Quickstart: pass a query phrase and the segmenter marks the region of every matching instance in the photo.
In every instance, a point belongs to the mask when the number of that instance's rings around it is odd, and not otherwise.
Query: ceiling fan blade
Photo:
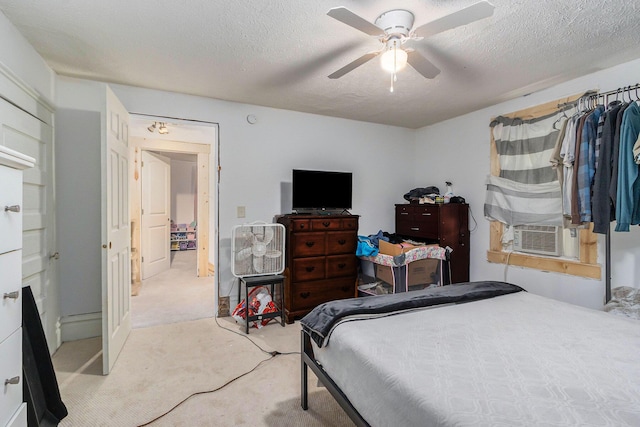
[[[343,23],[372,36],[379,36],[384,34],[384,30],[352,12],[348,9],[344,7],[336,7],[331,9],[327,13],[327,15]]]
[[[416,51],[409,51],[407,61],[413,68],[426,78],[431,79],[435,78],[441,71],[435,65],[420,54]]]
[[[417,37],[426,37],[464,25],[468,24],[475,21],[489,17],[493,14],[494,6],[487,1],[481,1],[465,8],[425,24],[415,29],[413,32]]]
[[[370,52],[353,61],[347,65],[336,71],[328,76],[331,79],[335,79],[339,78],[358,67],[369,61],[375,57],[379,55],[380,52]]]

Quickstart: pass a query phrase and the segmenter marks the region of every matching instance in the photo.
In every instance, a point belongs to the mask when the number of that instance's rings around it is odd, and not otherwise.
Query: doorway
[[[132,116],[131,167],[132,184],[131,189],[132,246],[132,324],[133,328],[185,321],[214,316],[216,287],[213,275],[212,253],[209,249],[210,195],[209,165],[216,163],[217,129],[212,123],[203,125],[164,119]],[[163,181],[162,166],[154,167],[155,173],[148,173],[147,163],[151,159],[164,159],[169,165],[166,169],[169,173],[167,188],[169,201],[157,196],[159,186],[149,185],[148,180]],[[170,259],[166,271],[148,267],[147,262],[162,259],[165,252]],[[159,225],[148,221],[147,213],[164,212],[160,219],[165,223]],[[151,131],[158,128],[159,119],[168,132],[159,134]],[[156,241],[145,237],[156,233]],[[164,204],[170,204],[168,209],[160,208]],[[155,270],[150,274],[145,274],[145,270]]]

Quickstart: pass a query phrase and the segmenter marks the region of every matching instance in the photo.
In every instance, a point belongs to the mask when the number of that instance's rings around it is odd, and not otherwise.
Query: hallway
[[[143,328],[157,325],[175,323],[206,318],[214,316],[214,277],[196,277],[196,263],[197,251],[171,251],[171,268],[168,270],[143,281],[138,295],[131,297],[132,328]]]

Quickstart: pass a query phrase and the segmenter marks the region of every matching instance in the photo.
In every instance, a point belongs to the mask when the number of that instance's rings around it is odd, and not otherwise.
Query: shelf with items
[[[170,240],[170,250],[175,251],[193,250],[197,249],[197,233],[195,227],[195,222],[189,225],[185,224],[179,224],[171,223]]]

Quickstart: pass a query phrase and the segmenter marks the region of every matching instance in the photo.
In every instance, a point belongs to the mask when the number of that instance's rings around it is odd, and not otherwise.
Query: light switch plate
[[[237,206],[237,218],[245,218],[245,206]]]

